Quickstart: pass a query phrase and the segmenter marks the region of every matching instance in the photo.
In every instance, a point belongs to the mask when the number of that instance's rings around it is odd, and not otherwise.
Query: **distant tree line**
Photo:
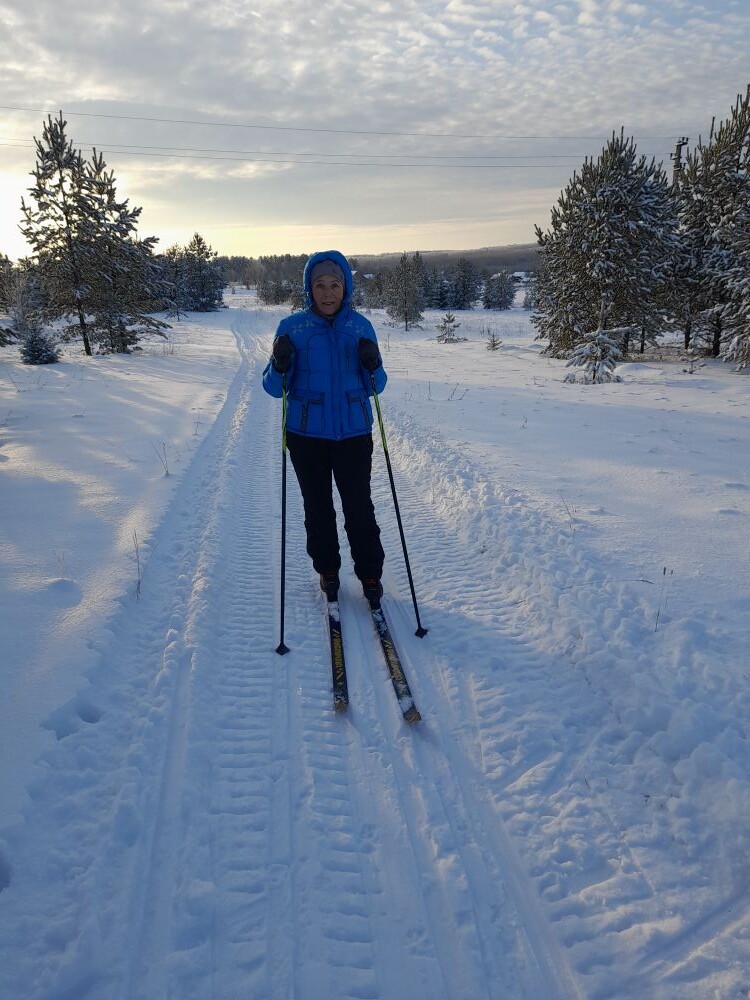
[[[597,160],[587,159],[560,194],[547,231],[536,227],[541,259],[534,286],[535,310],[532,318],[540,339],[548,341],[544,352],[553,357],[570,357],[577,349],[605,351],[609,341],[622,356],[654,344],[670,329],[681,330],[686,350],[697,350],[732,361],[741,369],[750,364],[750,86],[744,97],[740,96],[727,119],[711,129],[707,143],[699,141],[670,183],[661,165],[638,154],[633,139],[614,133]]]
[[[80,338],[86,354],[130,351],[145,331],[163,333],[169,325],[152,314],[163,309],[175,316],[184,311],[214,309],[221,305],[224,276],[215,253],[197,233],[186,248],[174,247],[161,256],[154,253],[156,237],[139,238],[137,228],[141,210],[118,198],[114,175],[96,149],[86,160],[67,137],[65,119],[48,117],[40,139],[35,139],[36,163],[28,199],[21,199],[21,230],[31,249],[30,255],[13,266],[5,256],[0,256],[0,306],[10,319],[0,333],[3,342],[18,339],[25,361],[44,364],[57,359],[57,339]]]
[[[507,309],[512,305],[517,285],[512,276],[506,272],[490,275],[481,271],[468,257],[459,257],[455,264],[441,268],[425,266],[422,256],[418,252],[412,255],[403,254],[397,263],[374,273],[361,274],[357,258],[350,258],[350,264],[355,275],[353,304],[357,307],[371,309],[385,309],[392,318],[406,327],[421,320],[424,309],[455,310],[470,310],[480,303],[487,309]],[[302,277],[308,254],[271,256],[252,258],[239,256],[220,258],[230,282],[256,287],[259,300],[266,305],[289,304],[292,309],[304,308]]]

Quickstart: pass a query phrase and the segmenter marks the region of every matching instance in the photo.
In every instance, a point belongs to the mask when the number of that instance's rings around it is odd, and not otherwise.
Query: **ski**
[[[399,705],[404,719],[410,724],[421,720],[421,715],[416,706],[390,631],[382,607],[371,607],[372,617],[380,642]]]
[[[336,713],[346,711],[349,701],[340,612],[338,601],[328,601],[327,606],[327,614],[329,630],[333,688],[333,706]]]

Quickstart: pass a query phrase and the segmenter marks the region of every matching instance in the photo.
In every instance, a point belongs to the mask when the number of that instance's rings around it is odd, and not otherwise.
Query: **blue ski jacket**
[[[364,337],[377,343],[376,334],[369,320],[350,306],[353,287],[352,273],[346,258],[337,251],[323,251],[312,256],[306,263],[303,280],[307,308],[282,320],[277,329],[276,337],[287,334],[291,339],[295,351],[292,366],[286,374],[287,400],[286,430],[305,436],[339,440],[369,433],[374,422],[370,398],[373,391],[369,372],[360,365],[358,348],[359,340]],[[341,308],[330,320],[314,311],[310,275],[313,267],[321,260],[332,260],[340,266],[345,278],[345,290]],[[282,398],[282,377],[270,359],[263,373],[263,388],[273,397]],[[375,390],[380,394],[386,385],[387,377],[381,363],[374,373]]]

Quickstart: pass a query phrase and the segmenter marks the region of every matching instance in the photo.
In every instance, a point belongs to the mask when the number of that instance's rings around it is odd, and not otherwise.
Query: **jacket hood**
[[[332,260],[341,267],[345,281],[345,290],[341,308],[349,304],[353,291],[353,278],[351,269],[347,260],[338,250],[316,252],[307,261],[304,269],[303,282],[306,307],[311,308],[314,303],[310,281],[310,277],[313,267],[318,263],[324,260]]]

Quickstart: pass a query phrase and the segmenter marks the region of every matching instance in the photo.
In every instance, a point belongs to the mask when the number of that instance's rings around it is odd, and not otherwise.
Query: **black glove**
[[[275,339],[272,351],[272,359],[273,365],[278,372],[283,374],[287,372],[291,366],[294,355],[294,348],[290,337],[286,333]]]
[[[382,364],[382,360],[377,345],[372,339],[361,337],[358,346],[360,363],[368,372],[372,373]]]

